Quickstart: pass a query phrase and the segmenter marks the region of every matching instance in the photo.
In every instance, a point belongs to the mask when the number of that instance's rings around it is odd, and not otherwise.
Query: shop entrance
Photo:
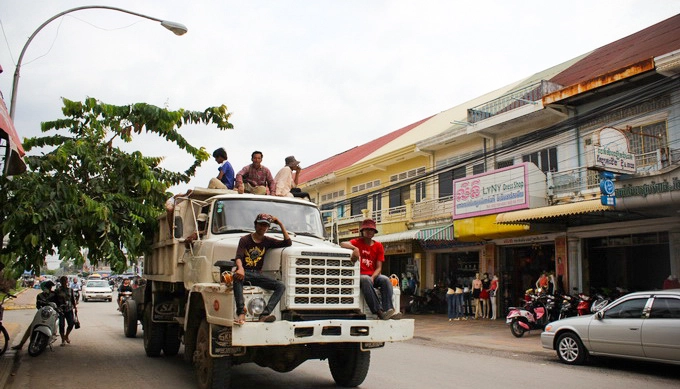
[[[499,300],[500,308],[499,312],[505,314],[508,307],[515,306],[521,303],[526,290],[530,288],[535,288],[535,284],[541,273],[542,272],[555,272],[555,248],[553,243],[547,243],[545,244],[534,244],[526,246],[505,246],[501,251],[500,272],[499,276],[501,293]]]
[[[670,252],[667,232],[645,234],[632,234],[619,236],[585,239],[585,253],[583,262],[585,279],[584,287],[608,293],[614,292],[617,287],[630,291],[661,289],[664,280],[670,273]]]

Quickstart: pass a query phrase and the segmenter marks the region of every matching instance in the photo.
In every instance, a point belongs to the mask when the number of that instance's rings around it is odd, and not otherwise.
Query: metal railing
[[[468,109],[467,119],[468,123],[475,123],[491,117],[520,107],[529,104],[534,104],[546,95],[562,88],[561,85],[547,81],[541,80],[539,82],[511,92],[498,98],[477,106]]]

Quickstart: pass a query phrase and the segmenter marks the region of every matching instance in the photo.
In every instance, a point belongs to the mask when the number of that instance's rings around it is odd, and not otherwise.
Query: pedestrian
[[[362,222],[359,231],[361,236],[349,241],[341,242],[341,247],[353,250],[351,257],[352,262],[360,260],[360,288],[367,304],[371,312],[383,320],[394,319],[400,319],[402,315],[401,312],[395,312],[392,299],[393,293],[393,287],[388,277],[381,274],[384,257],[384,249],[381,243],[373,240],[377,230],[375,221],[371,219],[367,219]],[[382,300],[379,300],[375,288],[380,289]]]
[[[69,336],[75,324],[75,315],[77,315],[77,311],[75,299],[73,291],[69,286],[67,275],[60,278],[60,284],[56,291],[56,303],[61,311],[59,315],[59,330],[62,341],[61,346],[65,346],[66,343],[70,344]]]
[[[296,160],[294,156],[289,156],[285,158],[285,166],[281,168],[275,177],[276,187],[276,195],[284,197],[297,197],[310,199],[309,194],[297,188],[299,177],[301,173],[300,161]]]
[[[264,213],[258,214],[254,222],[255,232],[251,233],[240,238],[235,256],[235,260],[237,269],[233,276],[234,280],[233,288],[235,300],[236,310],[238,317],[233,324],[239,326],[245,324],[245,306],[243,294],[243,287],[244,283],[274,291],[259,318],[259,322],[272,322],[277,319],[272,313],[282,297],[286,286],[281,282],[262,273],[265,255],[268,249],[292,246],[292,242],[282,222],[276,217]],[[274,239],[265,235],[271,224],[277,224],[280,228],[283,236],[283,240]]]
[[[254,151],[251,155],[251,159],[252,163],[244,167],[236,174],[235,181],[235,187],[240,194],[247,193],[258,194],[263,195],[267,194],[267,188],[270,195],[276,195],[276,183],[269,169],[261,164],[263,157],[262,151]]]
[[[216,162],[221,165],[218,168],[218,177],[210,180],[209,188],[214,189],[234,189],[235,172],[232,166],[228,160],[227,152],[224,148],[220,147],[213,152],[213,156]]]

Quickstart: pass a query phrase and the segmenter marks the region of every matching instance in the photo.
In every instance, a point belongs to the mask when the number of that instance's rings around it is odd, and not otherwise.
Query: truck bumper
[[[377,342],[384,342],[405,341],[413,338],[414,330],[414,319],[403,319],[401,320],[322,320],[298,322],[278,321],[270,323],[248,322],[242,326],[232,326],[232,346],[260,346],[283,345],[312,343]]]

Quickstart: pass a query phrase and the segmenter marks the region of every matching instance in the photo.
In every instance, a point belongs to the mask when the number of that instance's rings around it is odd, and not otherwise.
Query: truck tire
[[[137,315],[137,303],[133,300],[129,300],[124,303],[122,310],[123,312],[123,316],[124,332],[125,336],[129,338],[135,338],[137,333],[138,320]]]
[[[231,377],[231,369],[232,361],[230,356],[216,358],[210,356],[210,347],[211,341],[209,327],[209,323],[204,319],[201,323],[197,334],[196,347],[193,358],[195,373],[199,389],[222,389],[230,387]]]
[[[339,344],[335,351],[329,356],[328,361],[329,367],[333,378],[337,385],[344,387],[355,387],[361,384],[367,375],[370,363],[370,351],[361,351],[360,344],[356,343]]]
[[[163,349],[163,353],[167,356],[174,356],[178,354],[181,345],[180,336],[180,326],[177,324],[167,324],[165,330],[165,337],[162,349]]]
[[[144,342],[144,346],[147,356],[152,357],[156,357],[160,356],[164,342],[165,335],[164,332],[165,326],[157,323],[152,323],[152,308],[151,304],[148,304],[145,309],[144,314],[144,324],[143,328]]]

